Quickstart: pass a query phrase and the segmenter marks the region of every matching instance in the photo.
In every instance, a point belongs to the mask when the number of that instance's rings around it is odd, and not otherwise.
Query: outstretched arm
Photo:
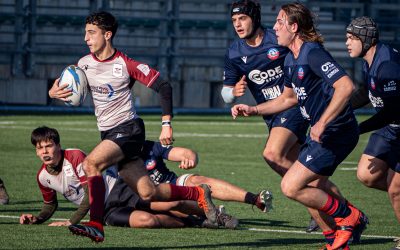
[[[232,107],[231,112],[233,119],[236,119],[237,116],[241,116],[264,115],[269,115],[278,113],[288,109],[296,105],[297,103],[297,98],[292,88],[285,87],[283,93],[278,97],[272,100],[259,104],[255,106],[250,106],[243,104],[239,104]]]

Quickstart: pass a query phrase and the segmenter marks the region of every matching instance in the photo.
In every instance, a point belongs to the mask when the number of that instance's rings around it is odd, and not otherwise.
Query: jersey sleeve
[[[152,150],[155,157],[162,157],[163,159],[168,160],[168,155],[171,150],[172,150],[173,146],[167,145],[169,146],[164,146],[159,142],[154,142],[153,148]]]
[[[86,154],[82,151],[78,149],[73,149],[75,150],[67,150],[66,149],[65,154],[69,154],[68,160],[69,159],[70,160],[75,173],[78,177],[80,182],[82,185],[86,185],[87,181],[87,178],[84,172],[83,167],[83,162],[86,156]]]
[[[347,75],[345,71],[332,57],[328,52],[321,48],[315,48],[310,51],[307,59],[310,67],[313,72],[320,77],[327,83],[332,86],[339,79],[344,76]]]
[[[236,84],[239,80],[241,76],[239,74],[233,64],[231,59],[229,57],[229,50],[226,51],[225,58],[224,69],[223,84],[226,85],[231,86],[235,86]]]
[[[379,95],[382,99],[393,97],[400,97],[400,65],[395,62],[391,61],[387,61],[382,63],[379,67],[376,82],[377,90],[380,92]]]
[[[156,70],[148,66],[149,65],[134,60],[125,55],[122,55],[123,58],[126,64],[129,75],[131,78],[137,80],[144,85],[148,87],[150,87],[155,81],[159,76],[160,73]]]
[[[46,186],[45,185],[40,178],[40,174],[43,168],[43,166],[39,172],[38,171],[37,177],[37,181],[38,185],[43,197],[44,203],[53,203],[57,201],[57,198],[56,191]]]

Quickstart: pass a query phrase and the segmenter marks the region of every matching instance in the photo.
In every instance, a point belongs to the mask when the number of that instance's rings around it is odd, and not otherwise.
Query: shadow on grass
[[[266,226],[270,227],[273,226],[286,228],[297,229],[301,229],[305,230],[305,229],[308,225],[306,221],[304,227],[289,225],[293,222],[277,220],[267,219],[240,219],[240,225],[246,227],[262,226]]]
[[[103,248],[110,249],[116,249],[120,250],[129,249],[138,249],[149,250],[158,249],[162,250],[173,249],[189,249],[212,248],[251,248],[273,248],[286,246],[291,248],[289,249],[295,249],[301,246],[313,244],[320,244],[321,246],[324,244],[322,239],[305,239],[283,238],[277,239],[268,239],[250,242],[222,243],[199,244],[175,246],[169,247],[142,247],[117,247],[113,248],[109,246]],[[384,244],[393,241],[390,239],[364,239],[362,245],[371,245]],[[98,249],[103,247],[99,243],[96,247],[90,248],[85,247],[79,248],[50,248],[53,249],[61,249],[76,250],[84,248],[88,250],[93,250]]]

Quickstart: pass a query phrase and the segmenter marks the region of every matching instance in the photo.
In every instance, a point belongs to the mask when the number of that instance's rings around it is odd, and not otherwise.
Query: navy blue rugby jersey
[[[285,86],[294,89],[298,100],[298,105],[303,116],[306,120],[310,121],[311,126],[318,122],[320,118],[332,99],[334,92],[333,84],[342,77],[346,75],[345,71],[319,43],[308,42],[304,42],[300,50],[299,56],[296,60],[291,52],[288,54],[285,60],[284,67]],[[341,113],[327,126],[326,130],[334,129],[342,125],[356,121],[350,105],[347,105]]]
[[[275,33],[273,30],[265,29],[264,32],[265,33],[261,44],[256,47],[249,46],[244,39],[238,39],[234,41],[227,51],[225,56],[224,79],[224,85],[230,86],[234,86],[241,78],[245,74],[247,85],[257,103],[259,104],[269,100],[274,99],[279,96],[282,92],[284,84],[283,77],[283,65],[284,59],[289,51],[287,48],[278,45]]]
[[[145,141],[142,152],[142,158],[145,164],[145,166],[152,181],[156,184],[165,183],[169,183],[177,178],[177,175],[173,172],[169,170],[164,161],[164,159],[167,160],[169,152],[172,150],[173,146],[162,146],[160,142],[149,141]]]
[[[393,98],[396,97],[400,97],[400,55],[398,51],[382,43],[378,43],[374,57],[370,68],[367,62],[364,62],[363,71],[366,85],[369,91],[369,98],[373,106],[378,112],[386,106],[384,105],[398,105],[400,108],[400,98]],[[396,102],[394,103],[387,103],[389,102]]]

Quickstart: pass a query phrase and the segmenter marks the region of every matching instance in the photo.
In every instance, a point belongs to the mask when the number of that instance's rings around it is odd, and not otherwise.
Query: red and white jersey
[[[78,206],[82,201],[84,196],[84,191],[83,186],[87,184],[87,178],[83,170],[82,165],[83,161],[86,156],[84,152],[78,149],[66,149],[62,151],[63,159],[61,170],[58,175],[53,175],[48,172],[45,165],[43,164],[37,174],[37,181],[45,203],[50,203],[57,200],[56,192],[57,192],[63,195],[67,200],[72,202]],[[107,170],[107,175],[103,176],[106,188],[106,199],[115,182],[118,175],[116,168],[112,167]]]
[[[84,70],[86,74],[93,99],[95,108],[95,114],[97,118],[97,124],[100,131],[108,130],[135,117],[136,113],[132,97],[131,89],[136,79],[149,88],[159,76],[159,72],[151,68],[147,65],[136,61],[119,51],[117,51],[112,58],[102,61],[98,60],[93,54],[86,55],[78,61],[78,66]]]

